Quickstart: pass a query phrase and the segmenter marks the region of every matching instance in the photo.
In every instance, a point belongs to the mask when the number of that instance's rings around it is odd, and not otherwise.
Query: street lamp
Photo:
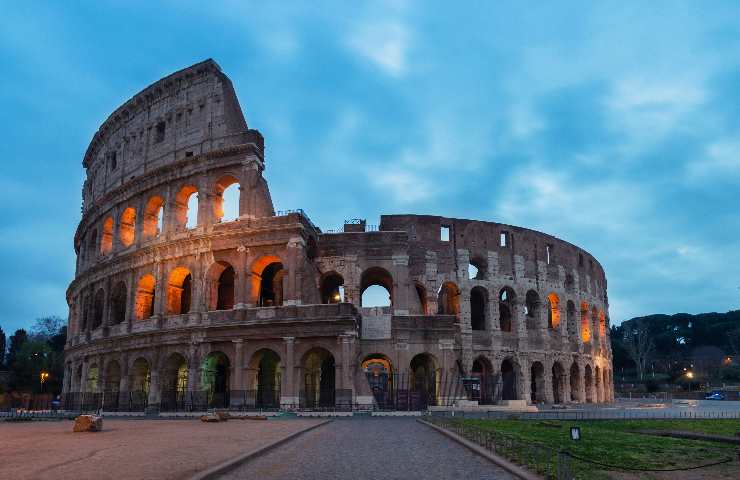
[[[49,376],[49,373],[44,371],[41,371],[39,375],[40,379],[41,391],[41,393],[43,393],[44,383],[48,380]]]

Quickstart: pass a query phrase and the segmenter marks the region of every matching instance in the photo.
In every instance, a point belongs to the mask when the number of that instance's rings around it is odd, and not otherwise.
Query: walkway
[[[346,479],[352,480],[379,479],[410,479],[441,480],[463,477],[473,479],[510,479],[515,478],[500,468],[433,430],[409,418],[357,418],[353,419],[339,419],[300,436],[260,457],[247,462],[221,479],[313,480]]]

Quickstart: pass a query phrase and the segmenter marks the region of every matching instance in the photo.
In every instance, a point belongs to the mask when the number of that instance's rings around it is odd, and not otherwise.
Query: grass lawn
[[[493,420],[479,419],[459,420],[486,430],[492,430],[524,441],[537,443],[554,449],[568,451],[574,455],[604,464],[651,469],[678,468],[705,464],[731,457],[737,458],[738,445],[654,436],[636,433],[637,430],[667,430],[699,432],[731,436],[740,430],[740,420],[642,420],[624,421],[618,420],[584,421]],[[578,478],[610,478],[605,472],[611,469],[574,460],[573,467]],[[571,441],[570,436],[570,426],[579,426],[581,430],[581,441]]]

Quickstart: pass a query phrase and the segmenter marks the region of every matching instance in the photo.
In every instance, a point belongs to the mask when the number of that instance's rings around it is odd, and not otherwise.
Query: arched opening
[[[86,249],[86,259],[94,259],[96,252],[96,247],[98,240],[98,232],[95,228],[88,236],[87,240]]]
[[[135,237],[136,210],[132,207],[127,207],[121,215],[119,225],[119,240],[124,247],[128,247],[134,243]]]
[[[482,405],[489,405],[495,403],[495,389],[496,383],[492,373],[492,367],[489,361],[484,357],[480,356],[473,361],[472,368],[472,376],[479,378],[479,390],[472,392],[471,400],[477,400]]]
[[[427,296],[426,290],[424,286],[417,282],[415,285],[415,290],[417,295],[417,299],[419,303],[419,312],[423,315],[428,315]]]
[[[483,280],[486,278],[487,264],[485,260],[479,257],[475,257],[470,259],[468,267],[468,278],[472,280]]]
[[[108,362],[106,369],[105,382],[105,391],[111,393],[118,393],[120,388],[121,372],[121,368],[119,362],[114,360]]]
[[[114,286],[111,292],[110,305],[110,318],[112,324],[119,324],[125,321],[127,305],[127,290],[125,282],[119,281]]]
[[[185,314],[189,312],[191,307],[192,289],[192,276],[189,270],[184,267],[177,267],[171,271],[167,289],[167,313],[173,315]]]
[[[565,403],[565,394],[566,390],[565,379],[565,371],[563,367],[560,362],[553,362],[552,371],[552,379],[553,395],[554,403],[559,404]]]
[[[590,365],[586,365],[584,373],[584,382],[586,397],[586,402],[590,403],[594,403],[593,390],[593,383],[592,370]]]
[[[581,378],[580,369],[577,363],[574,361],[570,368],[570,398],[572,402],[577,402],[581,401],[580,395],[581,383]]]
[[[101,242],[100,247],[100,253],[103,255],[107,255],[112,251],[114,230],[114,220],[111,215],[104,220],[102,228]]]
[[[149,363],[146,359],[140,357],[135,360],[130,370],[129,388],[134,394],[136,404],[145,405],[147,400],[150,387],[151,375]]]
[[[105,293],[103,289],[99,289],[96,293],[94,299],[93,308],[92,329],[96,329],[102,326],[103,317],[104,313],[105,299]]]
[[[531,371],[530,383],[531,391],[531,401],[534,403],[541,403],[546,401],[545,392],[545,376],[544,378],[545,370],[543,364],[538,361],[532,362]]]
[[[525,302],[526,326],[527,330],[533,330],[538,328],[540,298],[536,291],[532,290],[529,290],[526,295]]]
[[[161,235],[163,224],[163,215],[164,201],[162,197],[158,196],[153,196],[148,201],[145,207],[142,225],[142,234],[144,239],[151,239]]]
[[[380,409],[391,408],[394,406],[393,381],[393,373],[391,363],[387,356],[380,354],[373,354],[365,357],[361,365],[362,370],[365,374],[375,402]]]
[[[512,332],[513,328],[514,309],[515,301],[515,293],[511,287],[504,287],[499,294],[499,322],[500,330],[504,332]]]
[[[207,276],[209,289],[209,297],[208,306],[209,310],[229,310],[234,307],[235,295],[235,273],[234,269],[228,262],[222,261],[218,261],[209,268]]]
[[[262,272],[260,286],[260,291],[259,306],[264,307],[279,306],[283,304],[283,279],[285,275],[285,271],[282,263],[274,262],[266,266]]]
[[[594,377],[596,394],[595,397],[597,402],[603,402],[603,397],[601,371],[599,366],[594,367]]]
[[[487,326],[486,315],[488,300],[488,293],[486,289],[480,286],[476,286],[471,291],[470,297],[471,313],[471,329],[481,331],[486,330]]]
[[[605,339],[606,339],[607,325],[607,323],[605,315],[603,310],[602,309],[599,313],[599,332],[600,338]]]
[[[547,297],[548,301],[548,328],[553,329],[559,328],[561,319],[560,308],[559,304],[560,300],[558,296],[552,291]]]
[[[283,279],[286,273],[280,258],[274,255],[266,255],[253,262],[251,269],[251,294],[250,301],[257,306],[264,307],[282,305],[283,299]]]
[[[115,411],[118,407],[119,401],[119,395],[121,375],[121,371],[120,364],[114,360],[110,360],[106,366],[105,371],[105,380],[103,402],[103,410],[111,410]]]
[[[342,276],[336,272],[330,272],[323,275],[320,282],[321,303],[326,304],[334,304],[344,302],[344,280]]]
[[[230,363],[228,358],[223,352],[212,352],[204,360],[202,366],[202,386],[207,396],[207,400],[209,408],[226,408],[229,404],[229,393]]]
[[[580,324],[581,334],[581,338],[584,343],[590,342],[591,338],[591,331],[589,323],[589,314],[588,310],[589,306],[587,302],[581,302],[581,320]]]
[[[241,189],[240,185],[237,179],[231,175],[227,175],[218,180],[215,187],[215,194],[213,205],[215,218],[217,222],[227,222],[236,220],[239,216],[240,193]]]
[[[433,355],[426,353],[422,353],[413,357],[410,363],[410,369],[411,379],[410,383],[411,391],[410,395],[411,407],[414,410],[424,410],[429,406],[433,406],[437,404],[439,373],[436,359]]]
[[[99,368],[97,364],[93,364],[89,366],[87,373],[86,386],[85,391],[91,393],[98,393],[99,389],[99,381],[100,377],[99,372]]]
[[[254,354],[250,361],[250,368],[256,370],[255,378],[251,388],[255,393],[255,406],[258,408],[266,408],[271,409],[280,407],[281,383],[281,360],[278,354],[271,350],[267,349],[261,349]]]
[[[188,366],[187,361],[180,353],[173,353],[167,359],[164,365],[161,375],[161,408],[164,410],[180,410],[185,406],[186,396],[188,389]]]
[[[335,360],[332,354],[328,351],[322,348],[314,348],[305,354],[302,362],[304,378],[303,379],[303,405],[307,408],[327,408],[334,407],[335,403]]]
[[[364,271],[361,276],[360,288],[361,300],[361,307],[390,307],[393,303],[393,279],[390,273],[385,269],[378,267],[371,267]]]
[[[175,198],[175,204],[173,210],[175,222],[179,229],[190,229],[195,228],[198,224],[198,189],[192,185],[186,185],[180,189]]]
[[[439,289],[437,298],[438,310],[438,314],[451,315],[458,315],[460,311],[459,299],[460,291],[458,287],[452,282],[444,282]]]
[[[501,397],[503,401],[510,400],[517,400],[517,375],[513,361],[510,359],[505,359],[502,363],[501,367],[502,387],[502,393]]]
[[[568,300],[567,305],[567,329],[568,335],[571,340],[577,339],[577,335],[578,327],[576,319],[576,310],[575,305],[572,300]]]
[[[154,315],[155,285],[154,275],[148,274],[141,277],[137,288],[136,295],[135,313],[137,320],[143,320],[149,318]]]

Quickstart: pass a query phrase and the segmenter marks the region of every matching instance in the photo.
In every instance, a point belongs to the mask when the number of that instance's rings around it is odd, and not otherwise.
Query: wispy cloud
[[[686,164],[686,174],[690,182],[699,181],[703,181],[709,179],[724,181],[731,181],[740,179],[740,142],[733,139],[713,142],[706,149],[705,154],[701,157]]]
[[[404,24],[394,21],[369,21],[359,24],[350,34],[347,43],[350,49],[357,53],[361,59],[368,61],[383,72],[392,77],[402,77],[407,71],[407,57],[410,41],[410,33]]]

